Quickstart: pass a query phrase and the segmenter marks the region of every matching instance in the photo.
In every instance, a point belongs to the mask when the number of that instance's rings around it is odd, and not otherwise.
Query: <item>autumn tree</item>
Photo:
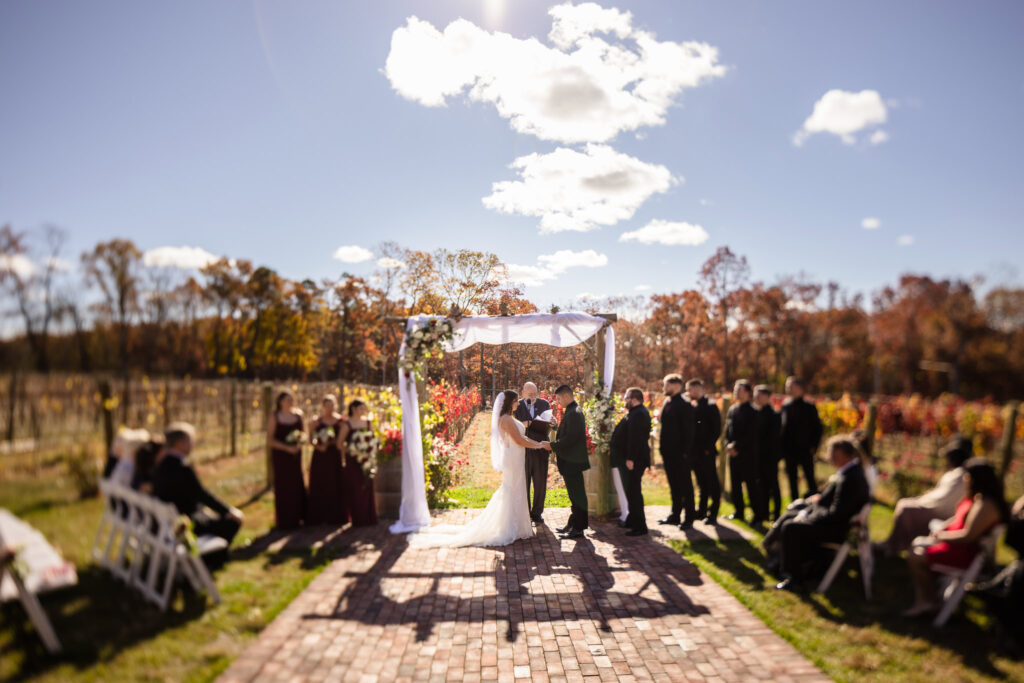
[[[739,291],[749,282],[750,270],[746,257],[736,255],[726,246],[722,246],[702,265],[699,275],[701,288],[710,301],[716,313],[715,321],[721,340],[721,347],[723,370],[723,383],[729,383],[732,379],[732,373],[734,366],[729,346],[729,336],[730,326],[734,323],[732,314],[738,303],[737,299]]]

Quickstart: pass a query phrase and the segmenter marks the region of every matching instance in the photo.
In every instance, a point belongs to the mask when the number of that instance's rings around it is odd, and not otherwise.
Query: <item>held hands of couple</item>
[[[544,441],[539,443],[541,448],[550,452],[552,449],[551,445],[549,441]]]

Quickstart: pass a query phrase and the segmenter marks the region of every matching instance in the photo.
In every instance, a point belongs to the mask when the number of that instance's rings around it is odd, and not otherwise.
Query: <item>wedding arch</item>
[[[418,315],[405,320],[405,332],[399,353],[399,394],[402,413],[401,498],[398,521],[391,525],[390,532],[397,534],[414,531],[431,524],[425,489],[425,475],[419,409],[419,399],[415,373],[407,372],[408,334],[428,327],[432,321],[447,321],[452,327],[452,338],[440,344],[445,352],[454,352],[466,349],[477,343],[500,345],[512,343],[531,343],[562,347],[575,346],[596,337],[594,348],[595,367],[600,369],[600,380],[606,392],[611,392],[615,363],[614,330],[610,324],[617,318],[613,315],[592,315],[584,313],[558,313],[503,316],[473,316],[455,320],[439,316]],[[596,466],[588,481],[588,498],[592,488],[597,488],[597,501],[607,497],[609,477],[607,463],[592,463]]]

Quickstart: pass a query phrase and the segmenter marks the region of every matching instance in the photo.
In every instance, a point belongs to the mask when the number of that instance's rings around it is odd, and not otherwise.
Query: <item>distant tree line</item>
[[[111,239],[72,260],[64,253],[66,235],[56,227],[30,233],[0,227],[0,277],[8,334],[0,344],[0,372],[70,372],[208,377],[323,379],[394,383],[401,327],[387,319],[420,313],[509,315],[539,310],[507,276],[502,262],[493,254],[468,250],[417,251],[389,242],[377,246],[377,268],[369,278],[343,273],[337,279],[296,281],[245,260],[224,257],[193,270],[147,264],[142,251],[129,239]],[[696,288],[675,293],[564,302],[569,309],[617,313],[617,384],[653,386],[663,374],[679,371],[725,387],[741,375],[780,386],[786,375],[800,374],[817,393],[958,393],[969,397],[1018,398],[1024,381],[1024,288],[994,287],[980,297],[977,283],[910,273],[873,293],[870,300],[844,292],[836,283],[819,283],[797,275],[770,283],[752,281],[747,259],[723,246],[701,266]],[[472,349],[435,363],[431,375],[457,384],[504,387],[528,379],[565,378],[581,381],[583,351],[530,345]]]

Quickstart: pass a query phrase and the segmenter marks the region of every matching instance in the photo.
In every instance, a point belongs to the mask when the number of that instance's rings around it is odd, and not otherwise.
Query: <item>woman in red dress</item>
[[[345,455],[344,477],[345,487],[344,495],[348,506],[349,516],[353,526],[369,526],[377,523],[373,479],[365,473],[362,465],[350,451],[349,446],[354,435],[360,432],[372,430],[368,418],[368,408],[364,402],[357,399],[349,403],[347,420],[341,424],[338,436],[339,443],[344,445],[342,449]]]
[[[937,565],[966,569],[981,550],[979,541],[998,525],[1008,519],[1009,511],[1003,492],[1003,486],[991,464],[982,458],[973,458],[964,464],[964,476],[968,494],[960,503],[953,518],[929,536],[917,539],[908,558],[915,594],[915,604],[903,614],[909,618],[934,612],[940,607],[934,573],[930,567]]]
[[[310,425],[310,440],[313,446],[313,452],[309,475],[309,494],[307,524],[325,524],[342,525],[348,521],[348,513],[343,490],[342,456],[338,446],[337,434],[344,419],[337,411],[337,400],[333,394],[328,394],[323,398],[321,413]]]
[[[293,529],[299,527],[305,518],[306,504],[306,492],[301,463],[304,428],[302,411],[294,407],[295,401],[294,396],[286,391],[279,394],[276,401],[276,411],[268,418],[267,429],[267,438],[271,451],[274,481],[275,527],[279,529]]]

